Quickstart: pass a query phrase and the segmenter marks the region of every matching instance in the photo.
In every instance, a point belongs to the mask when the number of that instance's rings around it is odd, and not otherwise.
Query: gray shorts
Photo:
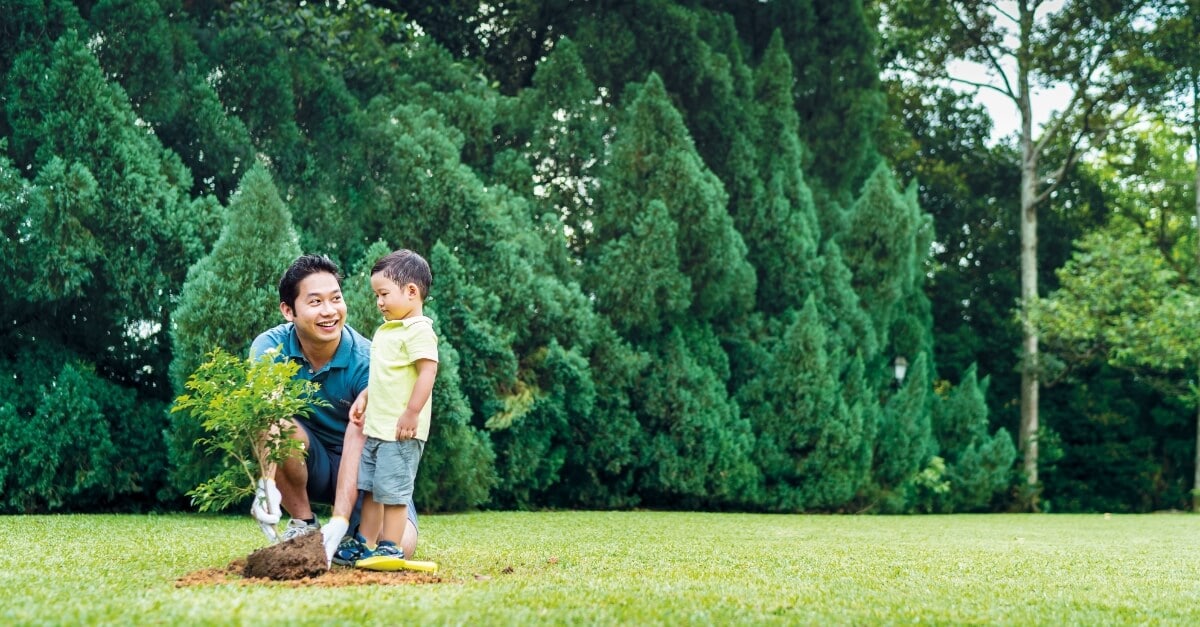
[[[368,437],[363,449],[358,477],[358,489],[370,492],[376,502],[385,505],[405,505],[410,503],[413,493],[418,466],[423,452],[424,442],[416,439],[397,441],[387,441]]]

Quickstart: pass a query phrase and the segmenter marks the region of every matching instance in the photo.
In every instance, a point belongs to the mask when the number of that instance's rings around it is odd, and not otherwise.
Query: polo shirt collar
[[[431,324],[433,323],[432,319],[426,316],[413,316],[415,317],[406,318],[398,320],[388,321],[398,323],[404,327],[408,327],[420,321],[425,321]]]
[[[343,326],[338,348],[332,358],[325,366],[323,370],[336,367],[345,368],[349,366],[354,355],[353,338],[348,328]],[[294,324],[292,324],[283,348],[287,357],[300,360],[307,364],[308,360],[303,353]]]

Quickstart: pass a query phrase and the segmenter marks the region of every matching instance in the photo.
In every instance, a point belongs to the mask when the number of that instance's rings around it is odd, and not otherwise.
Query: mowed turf
[[[900,624],[1004,624],[1021,625],[1200,624],[1200,517],[1186,514],[1113,515],[808,516],[657,512],[491,512],[422,516],[418,559],[438,561],[443,582],[414,585],[370,585],[334,588],[223,584],[177,587],[177,579],[204,568],[220,568],[262,546],[265,540],[250,517],[187,515],[85,515],[0,517],[0,624],[327,624],[346,621],[369,624]]]

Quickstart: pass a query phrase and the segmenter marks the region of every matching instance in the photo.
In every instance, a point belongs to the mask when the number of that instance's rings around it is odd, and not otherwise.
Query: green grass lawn
[[[1200,518],[1189,515],[1103,515],[803,516],[639,512],[489,513],[423,516],[419,559],[438,561],[445,584],[328,588],[225,584],[176,588],[175,579],[202,568],[221,567],[263,545],[264,539],[250,517],[97,515],[0,517],[0,624],[215,624],[246,623],[329,624],[333,622],[467,624],[761,624],[994,623],[1019,625],[1200,624]]]

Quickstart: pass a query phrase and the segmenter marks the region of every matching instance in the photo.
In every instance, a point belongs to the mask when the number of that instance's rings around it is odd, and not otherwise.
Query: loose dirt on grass
[[[365,585],[393,585],[435,583],[444,582],[442,578],[428,573],[411,571],[379,572],[336,566],[327,570],[320,533],[304,536],[260,549],[243,559],[236,560],[224,568],[208,568],[185,575],[176,581],[176,587],[235,583],[241,585],[278,585],[286,587],[335,587]]]
[[[334,565],[332,569],[318,576],[291,580],[278,580],[245,576],[246,559],[237,559],[224,568],[211,568],[199,570],[180,577],[175,583],[176,588],[196,586],[232,584],[246,586],[273,586],[297,588],[304,587],[321,587],[330,588],[369,585],[405,585],[447,583],[446,579],[429,573],[412,571],[382,572],[357,569]]]

